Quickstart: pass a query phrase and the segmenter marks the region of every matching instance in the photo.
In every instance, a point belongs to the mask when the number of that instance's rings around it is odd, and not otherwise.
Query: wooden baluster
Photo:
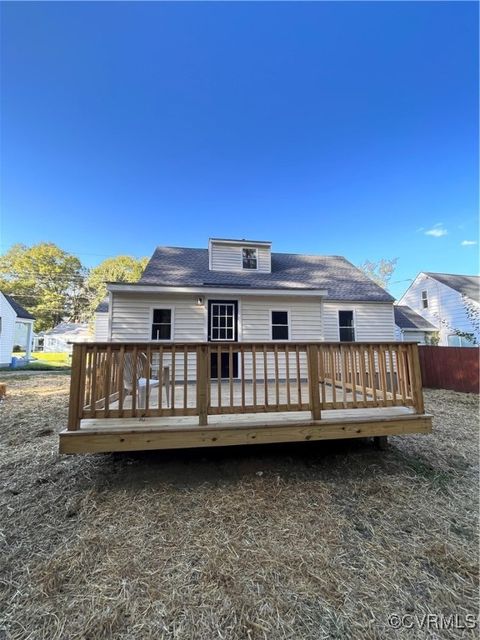
[[[183,408],[186,409],[188,405],[188,351],[188,347],[184,344],[184,364],[183,387]]]
[[[343,403],[343,407],[347,409],[348,403],[347,393],[348,393],[346,385],[348,376],[347,350],[346,346],[340,345],[340,371],[342,387]]]
[[[335,369],[336,353],[334,353],[333,347],[331,344],[329,347],[330,371],[331,382],[332,392],[332,400],[334,408],[336,407],[336,371]]]
[[[110,380],[112,365],[112,350],[111,345],[108,344],[105,359],[105,368],[104,393],[104,408],[105,406],[104,416],[106,419],[109,415],[110,399]]]
[[[96,416],[97,385],[97,379],[98,357],[98,348],[96,345],[93,347],[92,358],[92,366],[91,389],[90,418],[95,418]]]
[[[219,409],[222,405],[221,399],[222,395],[221,382],[222,378],[221,377],[221,356],[222,352],[221,347],[220,345],[217,345],[217,383],[218,405]]]
[[[245,412],[245,352],[244,347],[242,344],[240,347],[241,369],[241,403],[242,411]]]
[[[422,385],[420,361],[419,358],[418,344],[414,343],[408,346],[411,350],[412,372],[412,381],[414,405],[417,414],[424,414],[424,403]]]
[[[387,386],[386,369],[386,365],[385,348],[381,345],[379,345],[378,350],[378,358],[380,371],[381,383],[383,394],[383,406],[387,406]]]
[[[118,405],[120,413],[120,417],[123,418],[124,390],[124,377],[125,355],[125,347],[123,344],[120,348],[119,356],[118,371]]]
[[[377,395],[377,379],[375,357],[375,352],[372,344],[368,346],[370,382],[370,386],[372,390],[373,402],[374,406],[378,406]]]
[[[393,404],[397,406],[397,395],[396,384],[395,371],[393,354],[391,345],[389,345],[388,350],[389,361],[390,371],[390,383],[393,400]]]
[[[252,367],[253,389],[253,405],[256,409],[257,405],[257,396],[256,373],[256,346],[252,344]]]
[[[274,344],[274,360],[275,382],[275,394],[277,408],[280,403],[279,380],[279,374],[278,351],[278,345]]]
[[[229,406],[232,407],[234,406],[233,395],[233,348],[230,344],[228,348],[229,372]]]
[[[351,364],[351,374],[352,396],[352,401],[354,406],[357,407],[357,392],[356,388],[357,372],[357,353],[355,348],[351,344],[349,348]]]
[[[325,353],[323,344],[318,346],[319,370],[319,380],[321,391],[321,396],[322,410],[326,401],[325,375],[324,354]]]
[[[171,349],[171,355],[172,371],[170,385],[171,383],[171,408],[173,412],[175,408],[176,384],[176,349],[175,344],[172,344]]]
[[[157,404],[157,408],[161,411],[163,408],[163,397],[164,375],[164,352],[163,345],[160,345],[158,351],[158,359],[159,357],[158,366],[158,373],[159,387]],[[167,406],[169,403],[169,390],[166,389],[166,394]]]
[[[404,349],[403,345],[399,345],[397,353],[397,364],[399,380],[399,389],[401,396],[402,403],[405,407],[407,404],[407,398],[406,377],[404,355]]]
[[[137,391],[138,387],[137,383],[138,371],[138,348],[135,344],[131,353],[132,363],[132,405],[131,409],[133,418],[137,416],[136,408],[137,410]]]
[[[268,406],[269,402],[268,401],[268,384],[267,363],[267,355],[266,346],[264,343],[263,348],[263,355],[264,383],[264,406]]]
[[[360,344],[359,349],[359,354],[360,378],[360,383],[362,388],[362,392],[363,400],[362,406],[365,407],[367,402],[367,389],[366,374],[365,355],[366,355],[364,346]]]
[[[149,411],[150,405],[150,391],[151,393],[150,385],[150,381],[152,378],[152,349],[151,345],[148,345],[145,354],[146,358],[144,370],[144,376],[146,380],[145,393],[145,415]]]
[[[196,366],[197,378],[196,397],[197,411],[199,419],[199,426],[205,426],[208,422],[208,389],[209,369],[210,351],[207,345],[200,345],[196,347]]]
[[[290,374],[290,366],[289,357],[290,355],[289,350],[289,346],[285,344],[285,360],[286,382],[287,407],[287,410],[290,410],[291,400]]]
[[[318,351],[316,345],[310,344],[307,348],[308,378],[309,390],[309,403],[313,421],[314,420],[321,420],[321,407],[319,383],[318,360]]]
[[[299,346],[297,345],[295,346],[296,360],[296,366],[297,382],[298,402],[299,410],[301,409],[302,401],[301,377],[300,357]]]

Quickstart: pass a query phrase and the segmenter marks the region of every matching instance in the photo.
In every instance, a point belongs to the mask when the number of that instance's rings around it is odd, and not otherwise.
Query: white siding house
[[[22,307],[10,296],[0,292],[0,366],[7,366],[11,361],[14,344],[16,328],[20,325],[25,325],[25,329],[26,337],[25,342],[26,358],[30,358],[33,330],[34,317]]]
[[[78,323],[61,322],[57,326],[43,334],[43,351],[53,353],[72,353],[72,343],[79,342],[90,341],[92,338],[88,324]]]
[[[181,342],[350,341],[391,341],[395,340],[394,327],[393,298],[343,257],[271,253],[271,243],[240,240],[210,239],[208,250],[167,247],[157,247],[138,284],[108,284],[109,299],[97,307],[95,335],[97,341],[132,342]]]
[[[480,340],[480,334],[478,326],[478,319],[480,315],[480,299],[479,290],[480,278],[476,276],[470,276],[438,273],[422,272],[416,278],[400,300],[399,304],[408,306],[428,321],[438,329],[440,337],[439,346],[472,346],[475,340],[478,344]],[[474,341],[461,336],[458,332],[473,335]],[[473,316],[477,317],[477,322],[471,320]]]
[[[415,342],[421,344],[431,344],[433,336],[438,334],[437,328],[431,323],[406,305],[394,305],[395,331],[395,339],[399,341],[410,342]]]

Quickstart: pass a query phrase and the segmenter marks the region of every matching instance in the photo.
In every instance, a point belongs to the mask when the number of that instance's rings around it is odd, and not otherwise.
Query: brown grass
[[[66,423],[68,375],[23,375],[6,377],[8,396],[0,407],[1,441],[0,633],[13,640],[182,639],[285,639],[429,637],[424,629],[393,631],[388,625],[388,614],[464,614],[477,612],[478,538],[478,409],[476,396],[443,391],[426,391],[427,409],[435,414],[434,435],[391,438],[389,450],[381,453],[364,441],[175,452],[59,457],[57,433]],[[438,638],[474,637],[474,631],[436,631]]]

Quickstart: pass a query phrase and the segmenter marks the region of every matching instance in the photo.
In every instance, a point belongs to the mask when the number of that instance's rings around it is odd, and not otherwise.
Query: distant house
[[[108,312],[109,308],[109,301],[107,296],[98,306],[95,311],[95,322],[94,337],[95,341],[99,342],[108,341],[109,337],[109,316]]]
[[[12,353],[15,342],[15,335],[17,328],[21,325],[26,335],[25,340],[26,359],[30,357],[33,332],[33,325],[35,318],[27,311],[11,296],[0,292],[0,366],[7,366],[11,361]]]
[[[88,324],[62,322],[52,329],[43,333],[43,352],[72,353],[72,343],[90,341],[92,337]]]
[[[437,327],[406,305],[394,305],[395,331],[395,339],[401,341],[416,342],[422,344],[428,344],[432,335],[438,331]]]
[[[480,276],[475,276],[426,272],[421,271],[399,301],[399,305],[407,305],[437,328],[440,336],[439,346],[473,346],[474,342],[480,342],[480,334],[478,324],[480,316]],[[468,334],[472,335],[475,340],[469,339]]]

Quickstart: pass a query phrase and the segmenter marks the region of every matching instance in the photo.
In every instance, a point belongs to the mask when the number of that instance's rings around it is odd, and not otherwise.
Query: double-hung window
[[[152,325],[151,340],[171,340],[172,334],[172,310],[169,308],[157,308],[153,310]]]
[[[287,311],[271,311],[271,330],[272,340],[289,340],[289,320]]]
[[[354,315],[353,311],[339,311],[339,337],[341,342],[351,342],[355,341]]]
[[[429,306],[428,301],[428,294],[426,290],[421,292],[422,308],[426,309]]]
[[[257,269],[257,248],[242,248],[242,263],[243,269],[253,270]]]

